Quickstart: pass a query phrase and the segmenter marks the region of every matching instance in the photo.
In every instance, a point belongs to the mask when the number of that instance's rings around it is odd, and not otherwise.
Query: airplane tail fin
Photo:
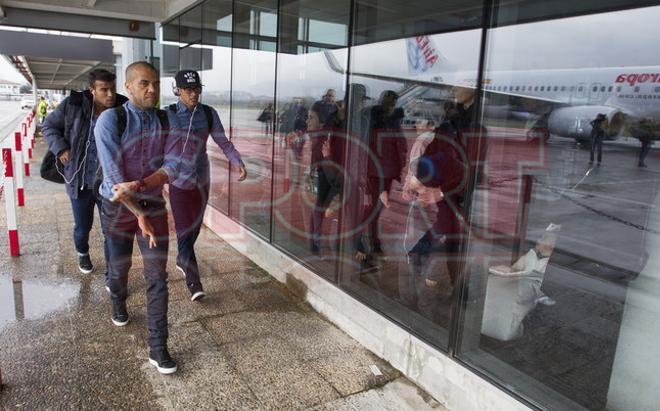
[[[405,39],[406,43],[409,73],[415,75],[426,73],[439,66],[441,62],[446,61],[446,59],[440,55],[432,40],[427,35],[423,35]]]

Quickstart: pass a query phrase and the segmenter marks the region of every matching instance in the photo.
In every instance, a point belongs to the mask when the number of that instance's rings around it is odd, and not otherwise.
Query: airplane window
[[[566,86],[561,86],[561,90],[562,92],[566,90]]]
[[[640,87],[639,86],[635,86],[634,91],[636,93],[640,91]]]
[[[526,91],[526,86],[522,86],[522,90],[523,92]]]
[[[616,90],[617,92],[621,92],[622,88],[621,86],[617,86]]]
[[[539,87],[537,86],[535,86],[534,89],[534,91],[538,91]]]
[[[611,86],[608,87],[608,92],[612,92],[613,87]]]
[[[578,88],[579,93],[580,92],[582,92],[584,88],[581,86]]]
[[[602,86],[600,91],[603,92],[605,92],[606,88],[605,86]]]
[[[655,86],[655,91],[656,93],[660,92],[660,86],[656,87]]]
[[[544,91],[544,86],[541,86],[540,89],[540,91]]]
[[[558,86],[554,86],[553,91],[556,91],[554,92],[558,91]]]
[[[520,86],[516,86],[515,89],[515,91],[519,91],[520,90]]]
[[[570,88],[570,92],[573,92],[575,90],[575,86],[571,86]]]
[[[596,87],[595,85],[592,90],[594,92],[596,92],[598,89],[597,85]]]

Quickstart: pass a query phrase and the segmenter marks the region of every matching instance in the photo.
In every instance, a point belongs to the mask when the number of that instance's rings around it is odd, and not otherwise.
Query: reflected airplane
[[[592,120],[601,112],[608,117],[607,139],[613,140],[625,135],[640,138],[660,140],[660,76],[660,66],[636,67],[503,71],[485,71],[482,86],[485,100],[484,113],[486,117],[517,119],[528,129],[547,129],[550,134],[572,138],[583,143],[590,141]],[[400,105],[406,105],[406,98],[424,100],[424,95],[435,94],[434,100],[451,99],[451,87],[476,87],[476,72],[442,70],[448,61],[438,53],[430,38],[424,35],[406,39],[408,69],[412,78],[404,78],[353,72],[353,76],[404,83],[408,86],[401,92]],[[331,52],[325,52],[326,59],[332,70],[346,74]],[[419,80],[426,77],[430,80]]]

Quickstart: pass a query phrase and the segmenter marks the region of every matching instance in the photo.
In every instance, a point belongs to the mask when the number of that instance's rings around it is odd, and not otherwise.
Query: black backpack
[[[122,106],[114,108],[117,118],[117,127],[119,136],[122,136],[125,131],[127,124],[127,116],[125,108]],[[169,120],[166,111],[157,108],[156,114],[161,125],[161,129],[164,131],[166,139],[169,133]],[[100,186],[103,180],[103,174],[101,166],[99,161],[96,172],[94,187],[94,194],[98,195]]]

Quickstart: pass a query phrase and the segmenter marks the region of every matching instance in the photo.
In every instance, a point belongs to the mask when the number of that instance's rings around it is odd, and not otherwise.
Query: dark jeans
[[[459,255],[460,245],[462,237],[461,215],[464,211],[461,206],[462,200],[456,196],[446,196],[443,200],[437,203],[438,209],[436,219],[431,228],[420,239],[410,251],[411,254],[416,254],[420,256],[425,256],[434,252],[443,251],[447,254],[447,266],[450,279],[453,285],[459,273],[460,266],[457,260]],[[440,237],[446,236],[444,244],[440,243]]]
[[[320,238],[322,230],[322,225],[325,218],[325,212],[332,200],[331,195],[332,186],[325,174],[321,169],[318,170],[317,191],[317,196],[314,208],[311,214],[311,243],[312,247],[320,248]]]
[[[594,162],[594,156],[596,149],[597,151],[597,159],[598,163],[601,163],[602,159],[602,154],[603,138],[601,137],[594,137],[592,141],[590,155],[590,162]]]
[[[366,236],[370,238],[370,244],[365,244],[364,235],[356,238],[356,250],[368,254],[375,248],[380,248],[379,227],[378,221],[384,205],[380,199],[380,194],[384,192],[389,193],[394,179],[392,178],[384,178],[369,176],[367,184],[367,190],[370,200],[370,204],[364,207],[363,211],[362,222],[367,224],[366,230],[367,230]]]
[[[78,191],[78,198],[74,199],[70,198],[73,213],[74,221],[73,235],[74,243],[77,252],[84,255],[89,253],[89,234],[92,228],[94,219],[94,208],[97,207],[99,211],[99,215],[101,215],[101,203],[100,198],[94,195],[92,188]],[[108,253],[107,243],[104,237],[104,257],[106,265],[106,279],[107,277]]]
[[[127,297],[127,289],[128,273],[132,263],[133,243],[137,233],[137,241],[142,255],[143,261],[147,295],[147,312],[149,336],[148,344],[151,349],[165,348],[168,335],[168,322],[167,318],[168,304],[168,292],[166,267],[168,246],[168,232],[167,211],[163,202],[151,203],[144,207],[157,235],[157,247],[149,248],[149,239],[141,235],[136,217],[123,205],[111,203],[108,199],[103,199],[101,218],[109,253],[109,276],[108,285],[111,291],[112,304],[124,303]]]
[[[169,186],[170,198],[170,203],[174,219],[177,236],[177,246],[178,248],[177,263],[184,271],[186,276],[186,286],[191,290],[201,288],[201,283],[198,265],[194,249],[194,245],[199,235],[203,219],[205,209],[208,202],[209,192],[209,185],[202,186],[191,190],[182,190],[171,185]]]
[[[639,161],[638,163],[640,166],[645,164],[645,159],[651,149],[651,140],[640,140],[641,143],[641,147],[639,155]]]

